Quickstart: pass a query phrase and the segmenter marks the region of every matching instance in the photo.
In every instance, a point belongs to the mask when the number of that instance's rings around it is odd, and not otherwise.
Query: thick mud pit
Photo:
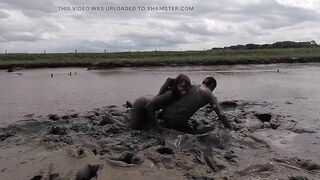
[[[6,179],[79,179],[83,180],[96,179],[320,179],[320,162],[307,156],[292,153],[284,148],[288,137],[277,137],[281,134],[286,133],[290,136],[295,136],[301,134],[317,134],[312,130],[299,128],[291,118],[281,114],[272,112],[274,105],[267,102],[253,102],[242,100],[233,100],[220,103],[233,123],[234,129],[230,131],[223,128],[213,112],[207,107],[202,108],[188,121],[199,133],[194,135],[182,133],[174,130],[162,128],[150,129],[146,131],[139,131],[128,129],[128,109],[113,106],[105,107],[87,112],[78,114],[57,115],[53,114],[39,118],[33,118],[17,122],[2,128],[0,132],[0,162],[1,178]],[[272,138],[278,138],[280,146],[273,142]],[[266,135],[270,130],[273,134]]]

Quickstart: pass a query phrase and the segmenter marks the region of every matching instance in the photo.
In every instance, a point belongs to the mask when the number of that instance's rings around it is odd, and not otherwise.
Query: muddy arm
[[[173,84],[174,83],[174,79],[170,78],[167,78],[166,82],[162,85],[158,94],[158,95],[162,95],[163,94],[169,90],[170,90],[170,88]]]
[[[155,115],[156,111],[157,111],[164,108],[165,107],[169,104],[172,103],[173,100],[171,91],[168,91],[161,95],[155,96],[146,106],[147,111],[149,120],[151,122],[156,123],[156,119]]]
[[[230,129],[232,128],[231,124],[229,120],[224,113],[221,107],[218,102],[217,98],[211,94],[211,100],[210,104],[211,104],[214,110],[219,118],[219,120],[223,123],[226,128]]]

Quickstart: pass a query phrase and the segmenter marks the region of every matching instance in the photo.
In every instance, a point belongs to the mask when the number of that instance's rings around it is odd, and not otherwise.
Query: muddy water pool
[[[218,82],[218,86],[214,93],[218,97],[219,101],[237,99],[255,101],[265,101],[274,103],[279,105],[279,110],[286,109],[292,111],[295,115],[299,115],[313,119],[320,117],[319,105],[320,101],[320,64],[280,64],[276,65],[257,65],[235,66],[190,67],[164,68],[125,68],[110,70],[88,70],[80,68],[65,68],[21,70],[13,73],[9,73],[0,70],[0,123],[12,122],[22,118],[25,115],[31,114],[44,115],[51,113],[66,113],[72,111],[84,111],[94,108],[110,105],[121,105],[127,101],[132,101],[140,96],[156,94],[160,87],[167,77],[175,77],[180,73],[184,73],[190,76],[191,80],[195,83],[201,83],[202,79],[209,75],[214,76]],[[71,76],[67,74],[71,72]],[[53,73],[53,77],[49,76]]]

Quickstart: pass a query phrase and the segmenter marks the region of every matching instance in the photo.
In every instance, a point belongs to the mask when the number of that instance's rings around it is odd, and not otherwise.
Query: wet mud
[[[36,118],[32,117],[0,128],[0,166],[2,179],[47,179],[51,180],[66,179],[84,180],[103,179],[250,179],[320,179],[320,162],[312,159],[297,157],[284,149],[280,148],[263,133],[271,131],[275,133],[289,132],[294,134],[309,133],[317,133],[312,130],[297,127],[296,122],[285,115],[272,111],[273,105],[267,102],[252,102],[241,100],[223,101],[221,105],[233,124],[233,130],[226,130],[218,120],[215,114],[208,105],[193,115],[189,122],[190,126],[195,130],[196,134],[188,134],[173,130],[159,127],[141,131],[133,130],[128,127],[128,112],[130,107],[126,108],[114,106],[103,107],[82,113],[61,115],[52,114]]]

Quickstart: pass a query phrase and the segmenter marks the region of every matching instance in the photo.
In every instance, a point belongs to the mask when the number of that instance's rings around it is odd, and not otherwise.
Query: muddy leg
[[[144,129],[147,125],[148,116],[147,111],[145,107],[146,105],[150,100],[144,97],[140,97],[142,98],[139,98],[133,103],[132,108],[130,111],[129,118],[129,127],[133,129],[139,130]]]

